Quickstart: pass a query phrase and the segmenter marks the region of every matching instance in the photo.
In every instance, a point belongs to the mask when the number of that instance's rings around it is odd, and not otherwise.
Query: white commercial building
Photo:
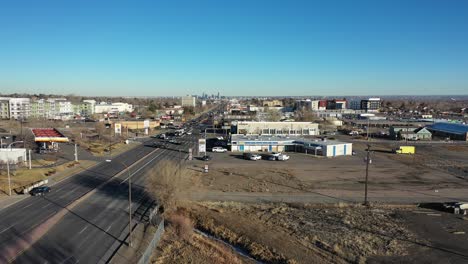
[[[295,141],[295,143],[303,148],[303,152],[310,154],[318,155],[328,157],[352,155],[352,143],[347,143],[334,140],[311,140],[304,139]]]
[[[133,111],[133,107],[131,104],[119,102],[110,104],[103,102],[99,103],[101,104],[96,104],[95,107],[94,112],[98,114],[105,113],[112,113],[114,114],[126,112],[131,112]]]
[[[9,162],[9,164],[15,164],[28,161],[27,160],[27,152],[25,148],[0,148],[0,163],[7,164],[5,163]]]
[[[319,135],[319,129],[317,123],[307,122],[262,122],[244,121],[240,121],[232,124],[235,126],[235,134],[247,134],[270,135]]]
[[[334,140],[330,140],[330,141],[318,139],[317,140],[305,139],[301,137],[285,136],[245,135],[235,135],[231,135],[231,151],[236,152],[298,152],[313,155],[329,157],[343,156],[352,155],[352,143],[341,142]]]

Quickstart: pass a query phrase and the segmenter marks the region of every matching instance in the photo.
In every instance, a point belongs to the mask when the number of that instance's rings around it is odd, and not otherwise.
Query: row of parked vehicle
[[[254,160],[254,161],[263,159],[265,160],[269,160],[273,161],[276,160],[281,161],[285,161],[290,159],[290,156],[287,155],[282,153],[274,152],[273,153],[261,154],[263,155],[252,153],[245,153],[243,154],[243,158],[247,160]]]

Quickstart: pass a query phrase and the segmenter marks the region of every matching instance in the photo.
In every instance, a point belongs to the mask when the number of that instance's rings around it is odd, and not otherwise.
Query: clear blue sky
[[[20,92],[95,95],[155,96],[212,93],[220,92],[225,95],[345,95],[424,94],[468,94],[468,0],[420,0],[315,1],[311,0],[175,0],[159,1],[79,0],[73,1],[15,0],[2,2],[0,9],[0,93]]]

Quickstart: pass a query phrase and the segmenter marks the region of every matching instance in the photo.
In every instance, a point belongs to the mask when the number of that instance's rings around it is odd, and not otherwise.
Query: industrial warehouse
[[[306,139],[298,137],[280,136],[250,135],[231,135],[231,151],[236,152],[299,152],[313,155],[329,157],[352,155],[352,143],[347,143],[334,140],[320,139]]]

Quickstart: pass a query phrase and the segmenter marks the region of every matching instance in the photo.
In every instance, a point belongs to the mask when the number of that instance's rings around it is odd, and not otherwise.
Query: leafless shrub
[[[165,211],[169,211],[177,209],[177,203],[180,197],[180,193],[184,188],[186,182],[182,179],[188,175],[188,171],[182,166],[177,164],[173,161],[168,160],[164,160],[159,162],[155,169],[151,171],[148,176],[146,186],[148,191],[154,198],[158,200],[163,207]]]

